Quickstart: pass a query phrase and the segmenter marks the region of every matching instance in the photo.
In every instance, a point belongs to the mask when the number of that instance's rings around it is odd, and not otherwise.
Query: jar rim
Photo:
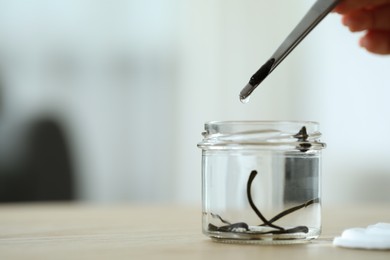
[[[211,125],[211,124],[215,125],[219,125],[223,124],[227,125],[240,124],[250,124],[254,125],[273,124],[280,124],[278,125],[287,124],[298,124],[303,125],[301,124],[312,125],[319,125],[319,123],[315,121],[294,120],[225,120],[227,121],[221,120],[213,120],[205,122],[205,125]]]
[[[289,150],[294,149],[302,151],[313,150],[320,150],[326,147],[325,143],[320,142],[321,133],[319,131],[319,123],[314,121],[275,121],[269,120],[263,121],[245,120],[239,121],[209,121],[205,123],[205,130],[202,134],[204,138],[202,142],[198,144],[198,147],[204,149],[241,149],[245,148],[262,149],[276,149]]]

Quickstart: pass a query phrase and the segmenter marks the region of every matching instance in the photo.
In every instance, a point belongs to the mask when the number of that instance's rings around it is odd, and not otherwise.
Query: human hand
[[[358,32],[365,31],[365,35],[360,40],[360,45],[372,53],[381,54],[390,54],[390,0],[344,0],[333,10],[342,15],[342,23],[346,26],[353,32]]]

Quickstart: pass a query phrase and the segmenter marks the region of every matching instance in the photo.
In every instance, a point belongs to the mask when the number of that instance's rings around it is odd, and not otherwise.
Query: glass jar
[[[217,241],[224,242],[263,243],[298,243],[317,238],[321,231],[321,152],[326,145],[318,140],[321,136],[318,123],[314,122],[282,121],[214,121],[205,124],[204,140],[197,145],[202,151],[202,187],[203,233]]]

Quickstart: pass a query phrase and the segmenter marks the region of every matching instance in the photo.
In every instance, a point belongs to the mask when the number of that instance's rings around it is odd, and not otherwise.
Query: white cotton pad
[[[368,226],[367,228],[353,228],[345,230],[340,237],[336,237],[333,241],[333,245],[343,247],[353,248],[370,249],[390,249],[390,223],[379,223],[377,224]]]

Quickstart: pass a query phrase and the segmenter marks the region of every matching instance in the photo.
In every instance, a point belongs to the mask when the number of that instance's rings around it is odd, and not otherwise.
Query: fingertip
[[[361,47],[368,51],[369,52],[374,53],[378,53],[378,47],[376,45],[367,33],[367,34],[360,38],[359,43],[360,47]]]
[[[359,40],[359,45],[372,53],[385,55],[383,54],[390,54],[390,34],[381,32],[373,31],[369,31]]]
[[[349,25],[350,27],[351,21],[351,20],[349,16],[344,15],[342,18],[342,23],[343,25],[348,27]]]
[[[364,48],[368,48],[367,47],[369,44],[369,39],[368,41],[367,37],[363,36],[364,37],[360,38],[359,43],[360,46]]]
[[[357,32],[366,29],[365,22],[363,18],[352,14],[343,15],[343,16],[341,21],[344,26],[348,27],[351,32]]]

